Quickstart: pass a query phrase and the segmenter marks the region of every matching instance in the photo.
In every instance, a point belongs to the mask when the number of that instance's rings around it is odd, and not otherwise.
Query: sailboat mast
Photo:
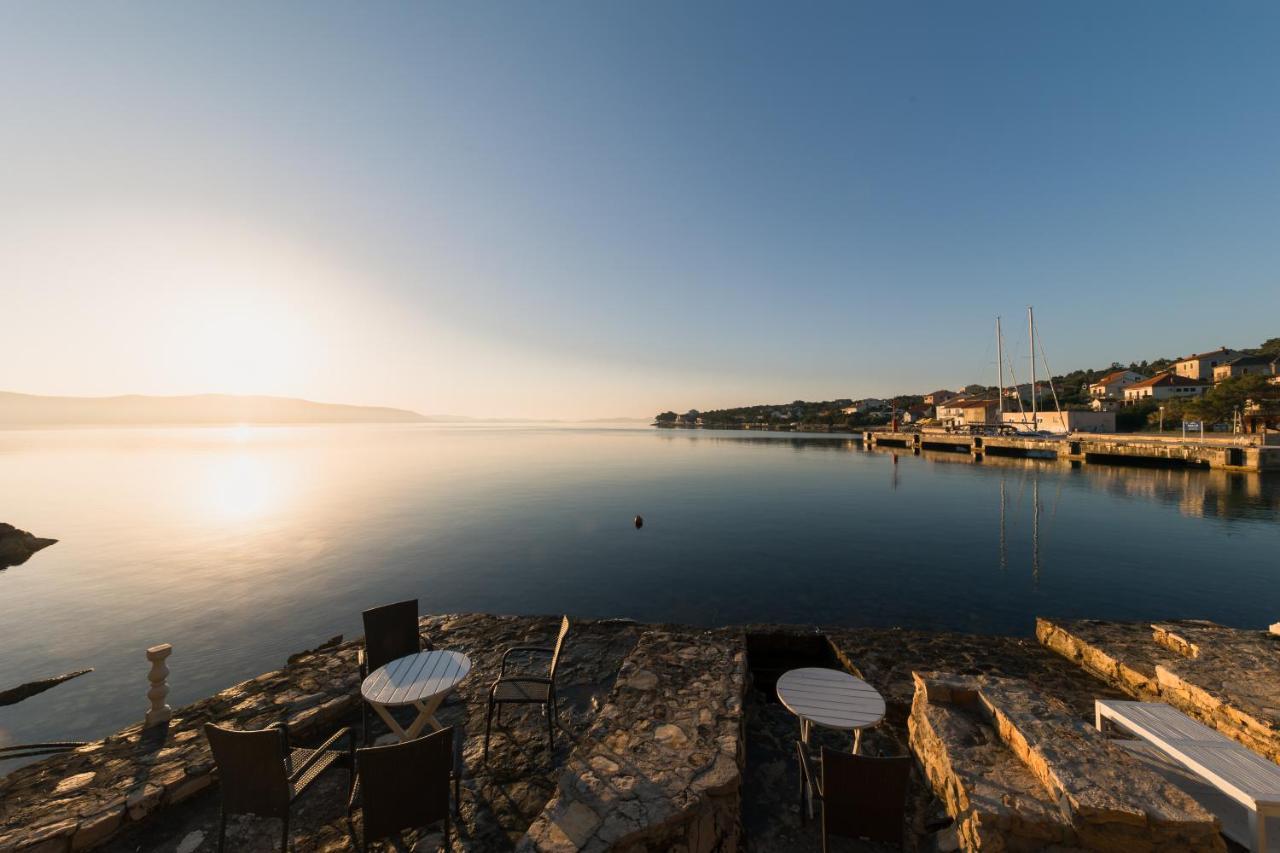
[[[998,408],[1000,419],[1000,423],[1003,424],[1004,405],[1003,402],[1003,360],[1001,326],[1001,318],[997,314],[996,321],[997,353],[998,377],[998,384],[997,388],[998,400]]]
[[[1032,306],[1028,306],[1028,320],[1031,355],[1031,392],[1032,430],[1038,430],[1037,396],[1036,377],[1035,338],[1035,332]]]

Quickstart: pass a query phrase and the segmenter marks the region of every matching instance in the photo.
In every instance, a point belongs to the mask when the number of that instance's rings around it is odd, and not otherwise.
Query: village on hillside
[[[1254,349],[1234,349],[1227,346],[1178,358],[1122,365],[1115,362],[1106,370],[1080,370],[1044,381],[1004,386],[971,384],[958,391],[940,389],[924,394],[904,394],[885,399],[871,398],[755,405],[710,411],[664,412],[655,417],[656,427],[835,432],[888,428],[893,429],[1001,430],[1097,433],[1186,430],[1253,433],[1280,430],[1280,338],[1272,338]]]

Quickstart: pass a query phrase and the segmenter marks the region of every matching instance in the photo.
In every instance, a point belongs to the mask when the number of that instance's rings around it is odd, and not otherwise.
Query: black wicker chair
[[[796,746],[800,767],[800,802],[802,822],[807,820],[812,803],[819,800],[822,804],[821,821],[822,851],[827,852],[829,835],[903,845],[906,796],[913,760],[910,756],[888,757],[872,757],[835,751],[825,747],[821,750],[821,779],[815,778],[806,745],[798,740]]]
[[[348,807],[348,820],[355,836],[353,817],[355,808],[361,808],[363,816],[363,840],[360,844],[361,850],[367,850],[369,841],[399,837],[404,830],[425,827],[443,821],[445,849],[449,849],[450,823],[450,777],[454,760],[454,729],[450,727],[420,738],[402,743],[362,748],[356,752],[356,778]],[[455,809],[457,800],[457,773],[454,773]]]
[[[548,723],[548,738],[549,748],[554,748],[554,731],[557,720],[556,672],[570,624],[568,617],[564,615],[554,647],[519,646],[508,648],[503,655],[499,677],[491,687],[487,708],[485,728],[484,757],[488,757],[491,723],[496,708],[501,723],[501,709],[504,704],[541,704],[544,708]],[[545,675],[519,673],[507,675],[507,667],[510,657],[516,654],[522,654],[533,658],[546,655],[550,656],[549,666]]]
[[[229,814],[249,814],[283,820],[282,851],[288,851],[290,806],[327,770],[345,755],[354,774],[354,742],[350,729],[345,726],[316,749],[292,748],[287,724],[277,723],[263,730],[237,731],[207,723],[204,727],[219,774],[221,797],[218,850],[222,853],[225,843],[226,819]],[[345,751],[331,749],[344,737],[349,742]]]
[[[362,615],[365,632],[364,647],[358,651],[358,665],[362,681],[372,672],[396,659],[433,648],[431,641],[420,633],[418,617],[418,603],[417,598],[365,610]],[[368,702],[362,702],[362,738],[365,745],[370,743],[369,737],[371,716]]]

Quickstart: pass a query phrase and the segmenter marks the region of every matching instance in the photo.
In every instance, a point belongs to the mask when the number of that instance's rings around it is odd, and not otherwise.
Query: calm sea
[[[96,737],[139,719],[146,705],[146,646],[172,642],[171,704],[183,704],[282,664],[287,655],[337,634],[358,635],[361,608],[414,596],[424,612],[560,613],[706,624],[776,621],[905,626],[1029,635],[1035,614],[1133,619],[1200,617],[1246,627],[1280,621],[1280,479],[1199,471],[1064,465],[1032,460],[900,455],[865,450],[844,438],[618,428],[363,426],[357,427],[0,431],[0,520],[62,541],[0,577],[0,688],[90,665],[96,672],[0,712],[0,741]]]

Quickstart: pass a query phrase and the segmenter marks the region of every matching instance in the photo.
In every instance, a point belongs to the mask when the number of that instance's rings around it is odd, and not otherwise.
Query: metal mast
[[[1028,306],[1028,319],[1031,355],[1031,398],[1032,420],[1032,431],[1038,430],[1037,396],[1036,377],[1035,338],[1035,332],[1032,306]]]
[[[998,395],[998,407],[1000,424],[1003,424],[1004,405],[1003,402],[1003,361],[1001,327],[1001,318],[997,314],[996,322],[998,379],[997,393]]]

